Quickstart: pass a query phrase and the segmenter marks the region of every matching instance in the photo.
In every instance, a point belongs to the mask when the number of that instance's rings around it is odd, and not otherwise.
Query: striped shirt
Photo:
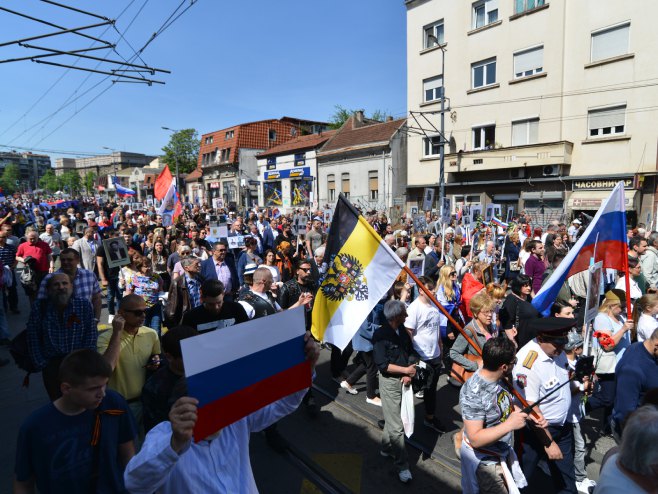
[[[8,244],[7,243],[4,247],[0,247],[0,261],[2,261],[3,265],[7,266],[12,267],[15,261],[16,256],[17,248]]]
[[[75,297],[89,300],[91,302],[94,295],[101,293],[101,289],[94,273],[93,272],[82,268],[78,268],[73,283],[73,292],[72,296]],[[44,278],[40,286],[37,298],[42,300],[47,299],[47,283],[52,274],[48,274]],[[55,273],[64,273],[61,269]]]

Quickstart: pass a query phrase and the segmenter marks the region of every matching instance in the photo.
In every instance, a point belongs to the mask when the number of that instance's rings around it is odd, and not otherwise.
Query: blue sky
[[[367,114],[379,108],[399,118],[406,114],[406,62],[405,9],[403,0],[336,0],[323,2],[311,0],[264,0],[238,1],[200,0],[151,43],[141,56],[149,66],[171,70],[173,74],[156,74],[153,78],[165,81],[166,85],[111,83],[105,76],[39,64],[28,61],[0,64],[0,146],[106,154],[104,148],[158,154],[170,136],[161,127],[196,128],[200,134],[248,121],[289,116],[328,121],[337,103],[349,108],[364,108]],[[60,0],[64,3],[112,18],[118,18],[116,27],[137,50],[179,5],[181,0],[120,0],[100,2]],[[2,6],[70,28],[102,21],[34,0],[5,1]],[[0,43],[54,31],[50,28],[0,11]],[[34,45],[67,50],[87,48],[94,42],[72,35],[32,41]],[[27,56],[38,52],[13,45],[0,48],[0,59]],[[125,41],[119,41],[117,49],[127,60],[133,53]],[[120,36],[112,27],[101,37],[114,43]],[[52,57],[47,60],[71,65],[72,57]],[[104,26],[83,32],[100,37]],[[78,65],[94,68],[97,62],[83,60]],[[106,57],[109,49],[88,54]],[[99,70],[114,67],[103,62]],[[61,154],[50,152],[53,159]]]

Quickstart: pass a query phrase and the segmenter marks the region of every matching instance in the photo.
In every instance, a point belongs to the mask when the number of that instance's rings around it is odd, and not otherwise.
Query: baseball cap
[[[577,219],[575,219],[571,222],[577,224],[581,224],[581,221]]]
[[[245,275],[253,275],[256,270],[258,266],[254,263],[250,263],[245,266],[244,276]]]

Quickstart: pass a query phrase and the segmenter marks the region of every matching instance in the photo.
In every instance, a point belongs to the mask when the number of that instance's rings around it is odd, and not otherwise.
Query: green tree
[[[357,111],[355,110],[346,108],[341,105],[335,105],[335,110],[333,114],[330,119],[330,127],[333,129],[337,129],[341,127],[347,120],[350,117]],[[389,114],[385,111],[379,110],[375,110],[370,117],[366,117],[372,120],[383,122]]]
[[[0,185],[5,193],[9,193],[10,194],[20,189],[19,183],[21,178],[20,174],[20,170],[18,165],[14,163],[11,163],[6,165],[0,178]]]
[[[72,195],[78,192],[82,189],[82,180],[80,176],[77,171],[73,170],[68,170],[61,175],[60,182],[63,188],[66,188],[66,191]]]
[[[60,187],[59,178],[52,169],[49,169],[39,181],[39,186],[43,189],[53,193],[57,191]]]
[[[177,131],[172,133],[168,144],[161,149],[165,153],[163,157],[173,175],[175,175],[176,169],[176,163],[178,163],[180,173],[183,174],[189,173],[197,167],[200,144],[200,140],[195,129],[190,128]]]
[[[96,182],[96,175],[94,172],[88,171],[85,176],[84,183],[85,181],[85,186],[88,195],[93,195]]]

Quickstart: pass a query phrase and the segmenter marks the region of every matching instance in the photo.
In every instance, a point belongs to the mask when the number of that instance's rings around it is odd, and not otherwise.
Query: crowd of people
[[[81,201],[66,208],[8,198],[0,215],[0,257],[4,303],[0,305],[0,344],[10,344],[6,311],[17,313],[20,291],[30,298],[31,310],[25,333],[31,364],[40,372],[51,403],[28,417],[18,435],[15,492],[142,492],[254,492],[255,486],[248,456],[249,432],[264,430],[268,442],[276,451],[286,447],[275,423],[301,404],[312,418],[319,411],[311,389],[291,395],[197,443],[191,442],[198,402],[187,395],[180,340],[293,308],[304,307],[306,327],[310,331],[315,294],[332,262],[324,257],[329,227],[320,211],[301,211],[288,215],[269,209],[216,211],[206,206],[187,205],[173,225],[166,225],[154,208],[134,212],[128,203]],[[645,424],[654,417],[658,379],[658,234],[640,226],[628,232],[630,290],[627,294],[623,274],[608,270],[590,352],[595,358],[594,372],[576,373],[586,337],[583,322],[587,280],[576,274],[563,285],[547,318],[530,303],[586,228],[577,218],[569,226],[555,221],[542,230],[523,214],[507,227],[480,223],[472,231],[455,219],[446,226],[428,212],[421,231],[416,231],[414,218],[404,216],[394,225],[384,214],[365,211],[367,221],[416,277],[402,271],[386,296],[376,304],[345,349],[331,348],[330,371],[339,388],[358,396],[357,382],[366,375],[366,403],[383,411],[381,456],[391,458],[401,483],[412,481],[401,410],[411,388],[423,403],[422,427],[440,435],[451,429],[439,420],[446,386],[461,387],[459,401],[464,427],[453,434],[456,455],[461,459],[463,492],[501,493],[530,492],[548,481],[536,467],[543,464],[557,492],[620,492],[650,492],[658,483],[658,460],[647,439],[658,440],[658,429]],[[620,450],[605,463],[598,486],[586,476],[585,453],[593,437],[584,437],[579,423],[597,409],[601,434],[614,435]],[[305,350],[313,364],[317,359],[317,346],[308,335]],[[216,218],[226,216],[226,237],[217,238]],[[633,301],[633,317],[626,318],[626,300]],[[110,318],[101,321],[104,301]],[[448,385],[438,378],[448,373]]]

